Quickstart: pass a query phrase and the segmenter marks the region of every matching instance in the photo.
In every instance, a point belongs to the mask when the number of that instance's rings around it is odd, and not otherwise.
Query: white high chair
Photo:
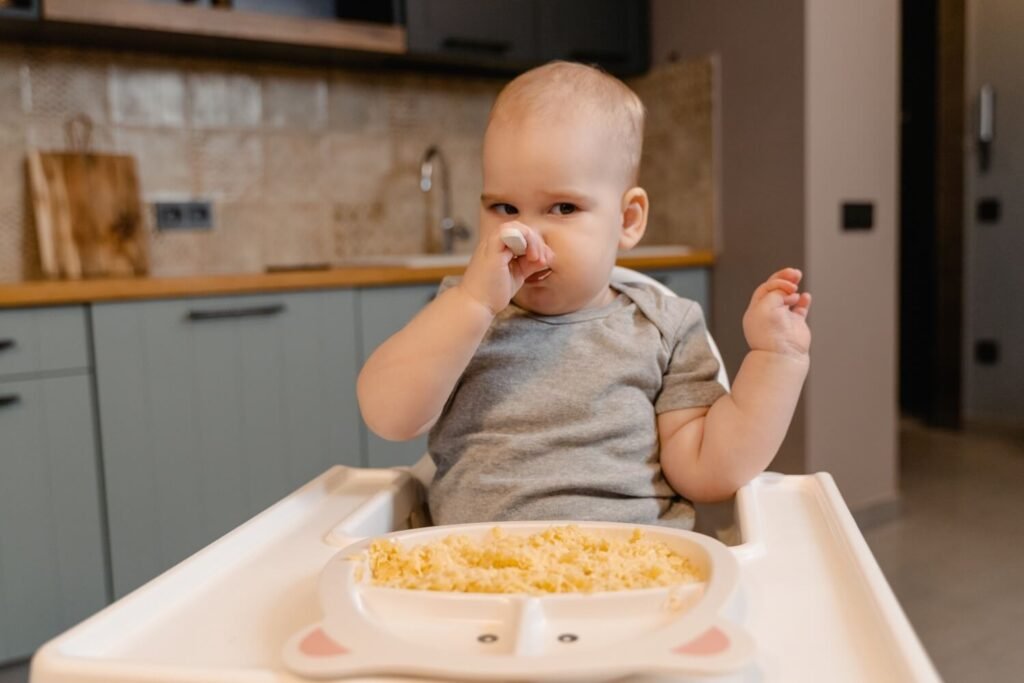
[[[640,272],[619,266],[615,266],[611,274],[611,281],[617,283],[640,283],[647,284],[670,296],[677,296],[672,290],[662,283]],[[428,453],[423,455],[409,470],[411,474],[425,486],[428,486],[433,478],[436,468]],[[719,368],[716,379],[726,390],[730,391],[730,384],[721,355],[709,331],[707,331],[707,340],[711,351],[718,362]]]

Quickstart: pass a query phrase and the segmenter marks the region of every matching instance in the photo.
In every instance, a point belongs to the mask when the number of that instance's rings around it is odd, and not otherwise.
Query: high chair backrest
[[[611,281],[619,283],[644,283],[652,286],[670,296],[677,296],[672,290],[662,283],[642,273],[619,266],[614,266],[611,276]],[[436,468],[428,453],[424,454],[410,469],[410,473],[424,485],[428,486],[434,475]],[[717,377],[718,382],[728,391],[730,387],[729,381],[721,355],[709,331],[707,337],[710,350],[720,365]]]

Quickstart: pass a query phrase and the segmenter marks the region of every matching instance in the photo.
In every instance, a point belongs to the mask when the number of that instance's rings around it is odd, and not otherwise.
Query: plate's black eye
[[[578,641],[578,636],[574,634],[570,633],[564,633],[558,636],[558,641],[564,643],[570,643]]]
[[[492,643],[498,641],[498,636],[494,634],[486,633],[488,634],[482,634],[478,636],[477,640],[482,643]]]

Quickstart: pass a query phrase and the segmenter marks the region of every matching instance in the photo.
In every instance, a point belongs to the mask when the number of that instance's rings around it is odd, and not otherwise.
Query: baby
[[[719,367],[708,345],[702,312],[695,302],[662,294],[655,287],[610,282],[617,251],[634,247],[644,234],[649,208],[647,193],[637,185],[645,111],[638,97],[620,81],[592,67],[556,61],[522,74],[505,87],[494,104],[485,134],[479,242],[462,279],[446,279],[437,298],[370,356],[358,379],[358,402],[367,425],[384,439],[407,440],[429,431],[429,453],[438,467],[427,498],[434,524],[508,520],[597,520],[693,527],[691,502],[724,500],[768,466],[784,438],[809,366],[808,293],[799,293],[800,270],[781,269],[755,290],[742,324],[750,350],[738,371],[730,394],[715,380]],[[522,232],[528,248],[518,257],[501,241],[501,228],[512,226]]]

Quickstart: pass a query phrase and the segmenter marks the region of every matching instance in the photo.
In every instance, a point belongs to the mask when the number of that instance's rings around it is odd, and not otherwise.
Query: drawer
[[[58,370],[85,369],[89,367],[89,350],[87,336],[85,309],[81,306],[0,310],[0,376]]]

